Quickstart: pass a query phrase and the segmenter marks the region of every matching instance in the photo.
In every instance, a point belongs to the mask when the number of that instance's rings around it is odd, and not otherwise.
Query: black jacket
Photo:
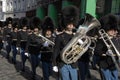
[[[3,37],[2,31],[0,29],[0,43],[2,43]]]
[[[116,69],[115,65],[111,57],[107,55],[103,56],[103,54],[106,54],[107,50],[108,50],[102,39],[99,39],[97,42],[97,44],[95,50],[95,55],[99,57],[99,62],[98,63],[100,67],[100,68],[113,70]]]
[[[68,34],[64,32],[64,33],[61,34],[56,37],[56,39],[55,39],[54,54],[53,54],[53,63],[54,63],[54,65],[57,65],[58,64],[59,67],[62,67],[63,65],[67,63],[65,63],[61,60],[61,56],[60,55],[61,55],[61,52],[62,50],[72,38],[73,36],[73,34],[70,35],[70,34]],[[70,64],[73,68],[76,68],[77,67],[77,62]],[[54,62],[55,60],[56,62]],[[57,63],[56,62],[57,62]]]
[[[11,43],[11,39],[10,35],[12,30],[12,28],[10,28],[6,27],[8,28],[4,28],[3,33],[3,39],[9,43],[10,44]]]
[[[88,49],[79,59],[78,61],[88,63],[90,62],[90,57],[91,51]]]
[[[11,35],[11,44],[16,46],[17,44],[18,36],[17,32],[11,32],[10,37]]]
[[[3,41],[2,43],[3,39],[3,35],[1,31],[0,32],[0,50],[1,50],[3,46]]]
[[[50,62],[52,62],[52,58],[54,45],[53,45],[49,43],[48,42],[48,46],[44,46],[44,44],[43,42],[41,49],[41,61]],[[55,38],[54,37],[51,37],[47,39],[51,40],[53,43]]]
[[[27,42],[28,34],[26,31],[19,31],[18,34],[18,42],[21,48],[26,49]]]
[[[33,33],[28,36],[28,41],[27,45],[28,51],[30,54],[39,54],[40,53],[40,49],[42,44],[42,39],[38,36]]]

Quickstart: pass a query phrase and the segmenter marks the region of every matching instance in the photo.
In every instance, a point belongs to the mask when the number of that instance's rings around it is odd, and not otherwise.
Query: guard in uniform
[[[102,75],[103,80],[118,80],[118,71],[113,60],[112,60],[111,56],[113,56],[113,55],[111,55],[109,50],[108,49],[106,44],[105,46],[105,44],[101,38],[99,40],[98,38],[97,44],[95,50],[95,55],[99,57],[99,61],[98,64],[100,68],[100,71]],[[100,28],[104,29],[109,36],[109,37],[111,40],[112,42],[114,39],[115,36],[116,38],[117,33],[116,33],[118,29],[117,26],[118,28],[117,24],[117,20],[115,16],[116,15],[109,14],[105,16],[103,16],[100,20],[101,25],[102,27]],[[114,56],[115,59],[117,60],[118,59]],[[115,55],[116,54],[113,50],[114,53],[113,54]]]
[[[32,74],[32,78],[35,79],[36,77],[36,69],[39,64],[40,58],[39,59],[41,44],[42,46],[42,38],[39,36],[40,32],[40,26],[41,22],[39,18],[37,17],[33,17],[31,20],[31,24],[32,22],[31,26],[31,30],[32,30],[34,31],[30,34],[29,34],[28,38],[27,49],[28,47],[28,52],[30,55],[31,62]]]
[[[25,54],[26,50],[27,42],[28,34],[27,30],[28,24],[28,19],[25,17],[21,18],[20,21],[21,29],[18,33],[18,37],[19,35],[18,39],[18,43],[20,47],[20,52],[22,64],[22,71],[25,71],[25,64],[27,57]]]
[[[77,67],[77,62],[71,64],[67,64],[62,61],[61,58],[60,54],[62,50],[72,38],[73,37],[73,33],[72,31],[77,24],[78,24],[79,16],[79,9],[77,7],[73,6],[67,6],[69,7],[65,7],[62,11],[62,16],[61,14],[62,18],[61,16],[62,20],[62,27],[64,27],[65,31],[62,33],[56,36],[54,49],[53,60],[53,66],[54,64],[53,69],[54,71],[58,72],[58,69],[59,68],[60,75],[62,79],[63,80],[78,80],[77,68],[78,66]],[[56,67],[58,66],[58,68]]]
[[[11,39],[10,34],[12,31],[12,19],[13,18],[9,17],[6,19],[6,23],[7,25],[5,29],[4,27],[3,34],[4,40],[6,48],[7,54],[6,58],[9,59],[9,55],[11,51]]]
[[[1,54],[1,50],[3,47],[3,32],[2,27],[3,29],[3,23],[4,22],[0,21],[0,52]]]
[[[52,73],[52,60],[53,50],[54,44],[53,44],[48,41],[43,39],[44,43],[42,44],[41,51],[41,58],[42,64],[43,78],[45,80],[49,80],[49,77]],[[54,43],[54,39],[55,39],[53,35],[52,35],[54,30],[54,26],[51,18],[47,16],[46,16],[44,20],[43,25],[42,32],[43,30],[43,36],[46,37],[46,38]]]
[[[13,56],[12,54],[12,60],[13,64],[16,64],[16,58],[17,52],[17,48],[18,36],[18,25],[19,24],[15,23],[13,25],[13,30],[10,35],[11,37],[11,44],[12,52]]]
[[[89,49],[78,59],[78,63],[79,73],[80,75],[79,76],[80,80],[86,80],[87,76],[91,77],[90,76],[89,66],[90,58],[91,50]],[[85,19],[83,18],[79,20],[79,22],[78,26],[83,24]],[[91,34],[92,36],[92,33],[89,32],[89,36]]]

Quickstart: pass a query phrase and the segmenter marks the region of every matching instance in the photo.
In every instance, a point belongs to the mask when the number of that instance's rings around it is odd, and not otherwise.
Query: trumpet
[[[114,63],[115,63],[115,65],[119,72],[120,71],[119,61],[120,61],[120,54],[119,52],[113,43],[110,38],[109,35],[104,31],[104,29],[101,29],[99,30],[100,37],[104,42],[108,49],[108,51],[110,51],[111,57]],[[114,50],[117,56],[119,61],[116,60],[113,53],[113,50]],[[114,49],[112,50],[112,49]]]

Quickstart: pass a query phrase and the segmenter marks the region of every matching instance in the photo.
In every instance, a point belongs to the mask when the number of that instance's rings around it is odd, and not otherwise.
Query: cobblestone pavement
[[[6,53],[3,49],[2,52],[0,54],[0,80],[32,80],[32,77],[30,63],[28,59],[26,63],[26,67],[25,70],[27,71],[23,72],[21,70],[21,61],[19,53],[17,56],[17,64],[16,65],[12,64],[11,57],[8,61],[5,57]],[[98,72],[98,71],[90,69],[90,71],[92,78],[90,79],[86,79],[89,80],[101,80],[100,77],[99,73]],[[38,80],[42,80],[42,74],[41,65],[39,65],[39,67],[37,69],[37,77],[36,75],[37,79]],[[53,77],[50,77],[50,80],[57,80]]]

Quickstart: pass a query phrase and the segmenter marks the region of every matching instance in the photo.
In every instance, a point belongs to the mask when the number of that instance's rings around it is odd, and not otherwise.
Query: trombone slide
[[[109,52],[110,51],[111,51],[110,54],[112,55],[110,55],[112,59],[115,64],[115,65],[119,72],[120,70],[119,62],[120,60],[120,53],[119,52],[111,40],[109,36],[104,30],[105,29],[101,29],[100,31],[99,29],[99,33],[101,37],[101,38],[107,47]],[[113,48],[115,52],[118,57],[118,59],[119,61],[116,60],[114,56],[113,51],[110,49]]]

